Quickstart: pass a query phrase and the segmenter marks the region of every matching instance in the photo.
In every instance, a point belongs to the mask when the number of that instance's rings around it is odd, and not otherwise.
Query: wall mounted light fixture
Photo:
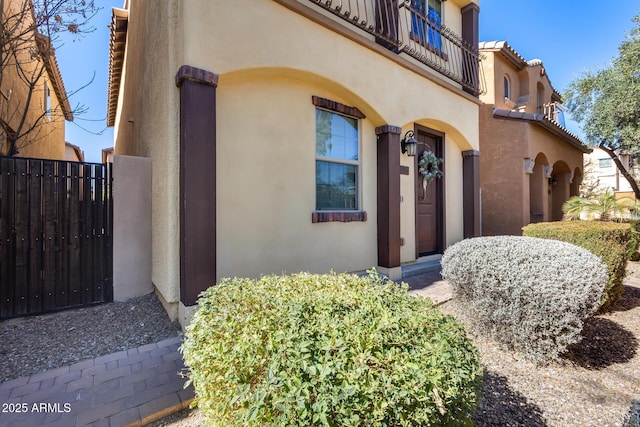
[[[401,149],[403,154],[405,153],[409,156],[415,156],[417,147],[417,141],[414,137],[414,130],[408,130],[401,141]]]

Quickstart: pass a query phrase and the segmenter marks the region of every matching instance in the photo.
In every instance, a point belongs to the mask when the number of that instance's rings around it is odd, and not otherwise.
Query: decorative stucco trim
[[[379,135],[388,133],[400,135],[402,131],[401,127],[396,126],[392,125],[384,125],[382,126],[376,127],[375,130],[376,135]]]
[[[355,222],[353,221],[366,222],[367,220],[367,213],[364,211],[331,211],[327,212],[321,211],[314,211],[312,214],[312,223],[333,222]]]
[[[332,111],[342,114],[354,117],[360,119],[367,118],[358,108],[349,106],[338,102],[316,96],[312,96],[312,103],[317,107],[323,108]]]
[[[552,177],[552,172],[553,168],[552,165],[546,164],[544,166],[544,177],[547,178],[547,179]]]
[[[480,151],[476,150],[467,150],[462,152],[462,157],[476,157],[480,156]]]
[[[535,160],[530,158],[524,158],[524,170],[526,174],[533,174],[535,165]]]
[[[217,88],[219,75],[212,72],[202,69],[188,65],[182,65],[178,71],[176,75],[176,86],[180,87],[186,79],[188,80],[212,86]]]
[[[566,178],[569,184],[573,183],[574,178],[574,174],[573,172],[569,172],[567,173],[566,174]]]

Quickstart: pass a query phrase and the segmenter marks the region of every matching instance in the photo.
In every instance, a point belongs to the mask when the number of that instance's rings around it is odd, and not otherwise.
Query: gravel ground
[[[546,366],[537,366],[490,340],[485,339],[475,334],[454,300],[439,306],[443,311],[456,317],[465,323],[470,337],[479,349],[485,372],[482,389],[483,397],[474,415],[474,426],[513,426],[532,427],[547,426],[570,427],[591,427],[622,426],[632,407],[637,421],[640,415],[640,288],[625,286],[623,297],[612,312],[594,317],[584,326],[582,342],[574,346],[562,361]],[[203,425],[204,421],[198,409],[185,409],[148,425],[152,427],[194,427]],[[627,270],[628,276],[640,278],[640,262],[630,262]],[[640,427],[640,423],[634,422],[623,427]]]
[[[15,378],[34,374],[46,370],[64,366],[89,358],[93,358],[163,340],[181,334],[179,324],[171,322],[157,297],[153,293],[124,302],[118,302],[36,316],[11,319],[0,322],[0,383]]]
[[[538,367],[495,343],[476,335],[468,328],[470,336],[479,349],[485,370],[483,398],[473,420],[477,426],[578,426],[585,427],[620,426],[633,401],[640,407],[640,288],[626,286],[622,300],[612,312],[597,316],[588,322],[584,330],[584,339],[559,363]],[[114,303],[38,316],[0,321],[0,382],[134,347],[176,336],[181,332],[178,324],[171,323],[156,296],[152,294],[121,303]],[[193,427],[204,425],[199,410],[186,409],[155,422],[149,426]],[[440,306],[443,310],[466,322],[454,300]],[[640,278],[640,263],[629,263],[628,275]]]

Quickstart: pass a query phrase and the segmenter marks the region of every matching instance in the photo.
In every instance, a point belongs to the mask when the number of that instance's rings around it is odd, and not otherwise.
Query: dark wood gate
[[[113,300],[113,281],[111,169],[109,164],[83,163],[49,160],[8,157],[0,157],[0,319],[8,318],[106,302]]]

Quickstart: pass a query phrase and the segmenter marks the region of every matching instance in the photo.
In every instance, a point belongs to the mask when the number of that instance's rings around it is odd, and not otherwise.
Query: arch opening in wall
[[[547,195],[547,187],[546,183],[549,167],[547,158],[543,153],[539,153],[535,158],[533,170],[529,177],[530,216],[530,222],[533,223],[542,222],[548,220]]]
[[[563,219],[562,205],[570,198],[570,184],[572,180],[573,173],[567,164],[563,161],[557,161],[553,166],[551,177],[549,178],[550,202],[551,221],[559,221]]]

